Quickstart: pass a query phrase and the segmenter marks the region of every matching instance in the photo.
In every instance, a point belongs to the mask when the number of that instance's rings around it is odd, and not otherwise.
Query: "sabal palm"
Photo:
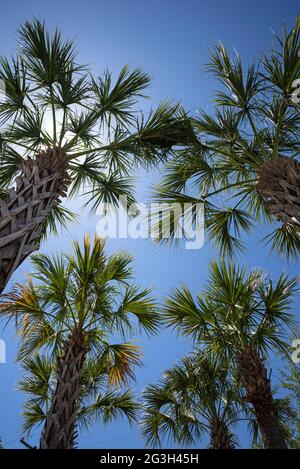
[[[34,284],[31,278],[24,284],[16,284],[9,294],[4,295],[0,308],[0,317],[16,318],[17,327],[22,338],[18,359],[23,359],[41,350],[49,353],[57,359],[55,371],[57,375],[55,391],[52,398],[41,439],[41,448],[71,448],[74,444],[76,423],[78,418],[78,402],[85,366],[93,360],[102,368],[106,366],[109,383],[113,386],[117,386],[134,376],[134,366],[140,364],[140,351],[138,345],[128,342],[114,344],[110,341],[119,333],[123,337],[127,337],[135,331],[137,325],[150,334],[154,333],[158,326],[158,316],[153,299],[149,295],[149,289],[141,290],[129,281],[132,276],[131,257],[123,253],[115,254],[109,257],[105,256],[103,241],[96,237],[91,246],[89,237],[85,237],[83,248],[75,241],[74,255],[63,255],[59,257],[52,257],[40,254],[33,257],[35,272],[32,276],[38,283]]]
[[[281,373],[281,388],[287,393],[286,400],[289,405],[291,409],[290,415],[287,416],[286,420],[288,428],[288,442],[290,447],[296,449],[300,449],[300,370],[298,364],[290,361],[283,371]]]
[[[299,139],[300,122],[298,82],[300,75],[300,17],[295,26],[289,34],[284,30],[270,54],[264,54],[249,66],[243,65],[238,53],[232,58],[223,45],[217,45],[211,52],[208,69],[219,81],[222,86],[215,99],[215,111],[211,114],[201,110],[192,120],[195,131],[195,142],[185,149],[179,149],[171,161],[166,163],[165,174],[157,189],[155,201],[175,202],[182,207],[181,213],[187,217],[194,217],[196,212],[190,208],[203,203],[206,230],[209,238],[215,242],[222,254],[238,252],[243,248],[242,233],[248,233],[256,222],[267,222],[273,230],[267,237],[272,247],[288,256],[300,254],[300,182]],[[161,226],[154,220],[153,229],[162,241],[173,240],[181,218],[177,216],[173,220],[170,238],[164,238]],[[165,210],[165,217],[169,217],[169,211]]]
[[[178,106],[162,103],[146,118],[136,105],[150,81],[150,77],[140,69],[131,70],[125,65],[114,83],[108,70],[99,79],[94,78],[88,68],[78,65],[73,42],[63,40],[59,32],[49,33],[42,22],[36,20],[23,23],[19,31],[19,47],[13,59],[0,58],[0,80],[5,84],[5,94],[0,92],[0,139],[1,161],[0,186],[1,196],[0,231],[0,292],[4,288],[11,274],[28,255],[39,248],[40,239],[48,226],[55,228],[55,221],[66,223],[71,217],[71,213],[60,206],[61,198],[76,195],[82,187],[93,210],[102,202],[117,204],[119,195],[128,195],[128,202],[132,203],[134,199],[132,176],[133,170],[139,165],[147,166],[163,159],[168,155],[174,145],[187,143],[190,125]]]
[[[126,418],[131,423],[136,420],[138,407],[133,394],[130,390],[112,389],[110,384],[111,374],[113,363],[110,364],[105,360],[86,359],[83,368],[80,380],[80,387],[77,400],[77,415],[76,422],[79,429],[88,430],[91,425],[95,423],[100,423],[104,424],[122,418]],[[46,354],[36,354],[32,357],[28,358],[22,363],[23,375],[18,384],[18,389],[27,394],[28,398],[24,405],[22,416],[24,421],[21,429],[29,436],[32,429],[45,423],[47,415],[51,408],[52,397],[57,385],[57,373],[55,360]]]
[[[180,333],[186,336],[192,336],[196,343],[208,352],[214,354],[232,368],[232,373],[237,375],[246,393],[243,399],[252,405],[265,446],[270,448],[285,447],[284,435],[273,398],[270,377],[264,364],[270,352],[278,351],[287,353],[289,348],[287,342],[287,328],[294,323],[293,315],[288,311],[296,289],[296,279],[289,280],[286,276],[281,276],[277,282],[265,279],[261,273],[253,272],[247,275],[244,269],[222,262],[219,264],[213,262],[210,269],[209,284],[206,290],[194,299],[191,293],[187,287],[175,290],[167,300],[163,312],[164,320],[170,326],[177,328]]]
[[[236,421],[243,418],[244,410],[239,402],[240,398],[238,390],[233,384],[227,368],[217,361],[201,353],[196,353],[185,358],[175,367],[166,371],[158,385],[148,386],[143,393],[143,410],[142,423],[143,433],[148,445],[161,445],[163,439],[169,439],[181,445],[187,445],[194,444],[207,433],[210,439],[209,447],[213,449],[233,449],[236,445],[236,439],[231,430]]]

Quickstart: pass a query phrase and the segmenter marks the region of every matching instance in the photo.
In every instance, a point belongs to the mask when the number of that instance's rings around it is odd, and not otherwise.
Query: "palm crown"
[[[75,445],[75,426],[78,419],[79,411],[83,412],[81,398],[85,398],[84,379],[105,379],[110,386],[118,387],[127,382],[129,378],[134,378],[134,366],[141,364],[141,354],[139,346],[131,342],[112,343],[112,339],[129,337],[140,327],[149,334],[156,332],[159,322],[159,316],[149,290],[141,290],[131,282],[132,272],[131,257],[124,253],[119,253],[106,258],[104,251],[104,242],[96,237],[92,245],[86,236],[82,249],[76,241],[74,248],[74,255],[64,255],[52,258],[42,254],[32,257],[36,272],[32,275],[38,282],[35,286],[30,278],[26,284],[17,284],[11,292],[3,296],[0,315],[10,319],[16,318],[17,327],[22,339],[18,359],[28,359],[34,353],[41,352],[52,359],[57,358],[57,363],[51,362],[51,373],[56,372],[56,387],[50,403],[41,443],[41,448],[69,448]],[[48,399],[49,391],[44,389]],[[82,417],[88,418],[86,412]]]
[[[146,117],[136,105],[150,82],[150,77],[140,69],[131,70],[125,65],[114,83],[110,72],[106,70],[100,78],[94,78],[87,67],[78,65],[72,41],[64,41],[58,31],[50,34],[43,23],[36,20],[25,24],[19,30],[20,46],[16,56],[11,59],[0,58],[0,78],[5,84],[5,93],[0,96],[0,129],[1,169],[0,184],[2,205],[0,229],[1,245],[0,286],[3,290],[11,274],[28,255],[39,247],[39,242],[47,227],[55,228],[56,221],[66,223],[71,217],[71,213],[60,206],[61,198],[67,195],[75,196],[82,187],[87,196],[86,202],[95,211],[101,202],[109,202],[117,206],[120,195],[127,196],[129,204],[135,202],[132,178],[133,170],[139,165],[147,166],[166,158],[174,146],[187,143],[192,132],[190,124],[180,107],[163,102]]]
[[[209,274],[209,283],[207,289],[194,299],[189,289],[185,286],[175,290],[166,301],[163,312],[164,321],[170,326],[175,327],[184,335],[191,335],[195,341],[199,341],[211,351],[229,360],[244,347],[250,346],[267,357],[268,351],[276,349],[284,353],[288,352],[287,334],[289,329],[294,323],[293,315],[288,311],[293,300],[297,287],[297,278],[289,279],[283,274],[276,283],[271,279],[265,278],[263,272],[254,270],[247,275],[244,268],[223,261],[218,264],[212,261]]]
[[[203,111],[192,119],[195,132],[195,141],[185,149],[179,149],[171,161],[166,164],[164,177],[156,190],[155,201],[175,202],[182,207],[182,213],[187,217],[194,217],[193,210],[184,208],[184,203],[190,203],[192,207],[199,203],[204,205],[205,225],[210,239],[214,241],[223,254],[232,254],[243,249],[241,234],[249,232],[255,222],[264,221],[275,224],[274,230],[267,237],[273,248],[289,256],[299,254],[300,198],[299,132],[300,122],[297,89],[300,72],[300,21],[298,18],[294,28],[289,34],[284,30],[270,54],[263,54],[257,61],[246,67],[237,53],[233,59],[222,44],[217,45],[211,52],[208,70],[218,79],[222,87],[215,97],[215,112],[211,115]],[[172,240],[180,221],[178,217],[173,219],[172,235],[168,240]],[[158,237],[165,241],[159,224],[153,225]],[[165,217],[170,216],[166,210]]]
[[[77,423],[79,430],[87,430],[93,423],[98,422],[105,424],[117,419],[124,417],[131,423],[136,419],[138,407],[133,394],[130,390],[112,389],[109,380],[110,368],[105,361],[86,360],[81,377],[78,401],[78,410]],[[51,407],[51,400],[56,388],[57,380],[55,362],[49,356],[37,354],[28,358],[22,363],[23,375],[18,384],[18,389],[27,394],[28,398],[24,405],[22,416],[23,416],[23,424],[22,429],[26,434],[30,434],[31,430],[45,422],[47,414]]]
[[[208,432],[210,439],[210,447],[217,449],[227,449],[232,448],[237,444],[231,429],[238,419],[242,419],[246,407],[240,405],[241,401],[238,391],[231,380],[228,369],[212,357],[198,352],[184,358],[178,365],[164,373],[158,385],[148,386],[143,393],[143,409],[142,424],[143,434],[148,444],[153,446],[161,444],[163,439],[170,439],[181,445],[197,444],[197,440]]]
[[[224,363],[246,392],[243,399],[252,405],[265,445],[270,448],[286,448],[285,434],[280,420],[276,403],[273,398],[270,377],[264,364],[270,353],[276,351],[285,354],[289,353],[289,345],[287,341],[289,327],[294,325],[293,315],[288,311],[296,291],[297,279],[289,279],[283,275],[276,282],[266,279],[261,272],[254,271],[247,275],[244,269],[223,261],[219,265],[215,262],[211,265],[208,288],[194,299],[187,286],[176,290],[166,301],[163,313],[166,324],[177,328],[181,334],[193,337],[198,347],[207,353],[211,353]]]
[[[2,57],[0,63],[0,77],[5,84],[5,94],[1,99],[0,114],[2,126],[1,141],[4,147],[2,157],[6,170],[1,172],[1,187],[6,187],[17,174],[22,157],[50,148],[62,149],[70,165],[73,182],[72,188],[75,192],[81,182],[88,181],[99,182],[104,175],[103,171],[108,167],[112,172],[131,172],[133,162],[147,164],[165,156],[174,144],[186,141],[185,128],[189,123],[181,120],[178,106],[163,103],[145,119],[140,109],[134,107],[139,97],[145,97],[143,93],[150,81],[150,76],[139,69],[131,71],[128,66],[124,66],[114,84],[111,73],[107,70],[97,80],[92,76],[90,70],[85,66],[77,65],[75,48],[71,41],[64,41],[58,31],[50,35],[44,24],[37,21],[27,22],[19,30],[20,46],[17,56],[10,61]],[[23,154],[13,150],[10,145],[16,145],[26,150]],[[77,158],[85,156],[85,164]]]
[[[150,334],[157,330],[159,319],[154,300],[150,296],[150,289],[142,290],[130,282],[132,276],[131,257],[125,253],[118,253],[106,258],[104,251],[104,242],[96,237],[92,246],[87,235],[82,250],[78,242],[74,243],[74,255],[63,255],[51,258],[43,254],[34,255],[32,260],[35,271],[32,275],[38,282],[35,286],[30,278],[27,283],[16,284],[9,293],[3,295],[0,314],[11,319],[15,318],[22,341],[19,352],[19,359],[26,358],[32,353],[45,348],[51,351],[54,355],[61,354],[67,340],[71,333],[82,331],[89,356],[109,360],[116,360],[116,366],[124,360],[123,369],[112,367],[110,378],[112,384],[119,384],[125,376],[122,372],[130,373],[131,365],[138,361],[139,348],[132,344],[109,345],[108,338],[117,333],[123,337],[128,333],[132,334],[136,327],[140,327]]]

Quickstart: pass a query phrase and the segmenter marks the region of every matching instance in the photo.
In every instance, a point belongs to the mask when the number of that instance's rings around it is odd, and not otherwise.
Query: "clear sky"
[[[183,103],[186,109],[194,111],[199,108],[209,109],[217,84],[204,70],[209,48],[213,43],[220,40],[230,49],[236,48],[246,61],[250,61],[260,52],[270,47],[272,38],[272,31],[278,31],[284,21],[290,27],[295,20],[299,5],[297,0],[254,0],[246,2],[238,0],[216,1],[188,0],[87,0],[83,1],[59,0],[44,2],[37,0],[16,0],[12,3],[0,2],[0,54],[11,54],[16,46],[16,30],[22,21],[35,17],[46,20],[50,28],[58,26],[66,36],[75,39],[81,62],[92,64],[96,73],[100,74],[106,66],[116,74],[124,64],[142,67],[154,77],[150,91],[154,104],[165,98]],[[136,277],[138,284],[153,287],[158,298],[162,298],[174,287],[186,282],[194,292],[199,291],[205,284],[209,261],[218,255],[208,242],[198,251],[155,246],[146,240],[112,240],[107,243],[108,250],[126,249],[135,255]],[[19,373],[15,360],[16,347],[13,328],[7,328],[0,336],[7,344],[7,364],[0,364],[0,432],[5,448],[19,447],[22,394],[15,389]],[[191,345],[169,332],[163,332],[151,341],[141,338],[145,351],[144,360],[145,366],[137,372],[136,392],[140,391],[148,383],[156,381],[163,370],[170,366],[191,349]],[[91,432],[82,435],[79,442],[81,447],[96,448],[143,448],[138,427],[131,429],[123,422],[104,428],[100,425],[92,427]],[[249,267],[259,267],[272,273],[275,278],[284,270],[293,275],[299,274],[296,263],[288,263],[274,255],[270,256],[269,251],[259,240],[268,232],[262,227],[248,241],[249,247],[239,259]],[[68,232],[63,232],[58,239],[51,236],[41,250],[45,252],[64,251],[70,250],[72,238],[82,239],[85,232],[95,233],[97,218],[82,212],[79,224],[71,226]],[[155,175],[145,177],[141,177],[137,188],[142,199],[150,192],[149,185]],[[30,270],[30,262],[25,262],[10,282],[21,281],[25,272]],[[38,432],[34,432],[30,443],[37,443]],[[247,444],[247,439],[242,431],[241,445]],[[80,201],[74,201],[71,205],[79,210]],[[273,363],[273,373],[276,373],[276,363]]]

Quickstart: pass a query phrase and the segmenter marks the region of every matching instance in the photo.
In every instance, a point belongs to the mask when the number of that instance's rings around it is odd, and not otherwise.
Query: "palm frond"
[[[111,391],[98,396],[93,403],[80,409],[78,416],[78,421],[79,425],[86,429],[91,423],[99,420],[106,424],[121,418],[126,418],[131,423],[136,422],[138,409],[139,407],[135,400],[134,396],[131,391],[127,391],[123,392],[119,391]]]
[[[19,30],[20,45],[28,71],[29,79],[33,81],[40,86],[51,86],[66,72],[75,67],[75,52],[74,47],[71,41],[63,41],[60,33],[56,30],[52,37],[47,31],[44,23],[34,19],[33,21],[24,23]]]
[[[134,118],[134,112],[133,107],[136,103],[136,98],[143,96],[142,91],[147,88],[150,82],[150,76],[139,68],[130,71],[128,64],[122,68],[114,86],[112,83],[112,75],[107,69],[100,78],[98,82],[94,80],[92,82],[92,90],[94,94],[101,118],[110,125],[112,118],[116,119],[116,121],[126,125],[130,124]]]
[[[131,285],[126,287],[124,294],[121,301],[121,304],[115,314],[116,327],[122,332],[124,333],[124,326],[131,328],[131,322],[128,318],[131,314],[137,321],[140,329],[145,331],[149,335],[155,334],[158,330],[160,322],[160,315],[157,310],[157,306],[155,301],[150,295],[151,289],[140,290],[135,286]]]
[[[141,365],[141,352],[139,347],[131,343],[113,344],[107,344],[104,347],[99,359],[106,364],[108,377],[110,386],[117,387],[127,383],[129,379],[135,379],[134,366]]]

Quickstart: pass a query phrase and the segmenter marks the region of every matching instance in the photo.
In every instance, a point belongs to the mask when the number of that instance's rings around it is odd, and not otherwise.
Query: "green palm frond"
[[[160,187],[176,192],[179,192],[185,190],[188,182],[192,181],[193,186],[199,187],[203,191],[213,183],[213,179],[216,173],[216,169],[211,166],[210,163],[209,158],[206,158],[206,149],[204,145],[199,144],[192,147],[177,152],[174,158],[168,164],[167,162],[164,177]]]
[[[139,406],[136,401],[135,397],[131,391],[107,390],[109,376],[107,365],[104,361],[92,359],[85,362],[80,384],[79,408],[78,413],[78,423],[82,428],[86,429],[95,422],[101,421],[105,424],[124,417],[132,424],[136,419]],[[55,360],[51,360],[45,355],[34,355],[34,357],[28,358],[22,363],[23,375],[18,384],[18,389],[26,393],[29,398],[24,405],[22,414],[23,418],[23,422],[22,429],[24,433],[29,434],[33,428],[44,422],[51,400],[56,381],[55,369]]]
[[[23,339],[18,351],[17,358],[18,361],[22,361],[26,359],[36,352],[39,352],[40,350],[44,350],[50,353],[53,357],[63,349],[64,342],[64,338],[62,333],[57,331],[52,325],[49,321],[43,320],[35,323],[29,327],[25,324],[26,328],[23,333]]]
[[[298,257],[299,253],[300,245],[300,237],[298,228],[288,224],[284,225],[277,228],[265,238],[266,241],[270,241],[271,243],[272,250],[278,250],[279,254],[287,257],[288,259]]]
[[[277,36],[276,38],[280,47],[271,57],[264,57],[264,70],[266,78],[271,84],[285,94],[290,94],[292,82],[299,77],[299,69],[300,61],[298,51],[299,51],[300,31],[300,26],[299,17],[298,17],[294,28],[288,33],[285,28],[283,28],[281,37]]]
[[[35,356],[28,358],[23,362],[22,367],[24,371],[24,374],[22,378],[18,383],[18,389],[30,395],[30,398],[40,405],[47,404],[53,390],[53,372],[54,370],[53,361],[46,356],[36,355]]]
[[[68,228],[69,223],[73,223],[77,222],[78,218],[77,214],[76,214],[67,208],[62,206],[55,206],[52,210],[47,219],[41,231],[41,239],[48,239],[49,234],[53,234],[57,237],[59,233],[59,229],[64,230]]]
[[[271,320],[284,317],[284,322],[287,324],[289,321],[289,312],[291,305],[298,290],[298,278],[292,278],[290,280],[286,274],[282,274],[279,278],[276,283],[271,280],[265,286],[265,290],[261,285],[259,293],[262,299],[267,312],[270,316]]]
[[[184,193],[170,190],[163,186],[157,187],[157,193],[154,199],[149,216],[149,236],[156,241],[165,243],[169,243],[173,241],[177,242],[181,239],[189,240],[193,234],[191,228],[199,229],[199,217],[201,223],[201,215],[203,204],[203,199],[199,199]]]
[[[53,101],[56,106],[61,109],[66,110],[73,105],[79,105],[90,97],[90,92],[89,88],[90,86],[85,75],[78,77],[75,75],[73,67],[69,71],[67,70],[64,74],[59,76],[57,81],[57,85],[54,89],[53,94]],[[48,99],[48,103],[51,103],[51,99]]]
[[[211,114],[200,109],[197,116],[191,116],[190,120],[194,133],[184,150],[175,147],[163,170],[162,180],[155,193],[154,200],[163,204],[168,199],[179,203],[181,198],[189,197],[203,201],[206,216],[205,223],[209,236],[215,243],[221,254],[231,256],[245,247],[244,238],[259,223],[264,222],[277,225],[273,234],[266,238],[272,248],[287,257],[296,257],[299,251],[298,228],[297,221],[291,217],[288,224],[283,217],[277,216],[275,208],[266,202],[272,194],[265,195],[260,184],[264,170],[264,165],[269,159],[282,157],[298,160],[299,154],[299,113],[292,97],[299,74],[300,23],[298,18],[295,26],[289,33],[284,29],[281,37],[277,37],[269,54],[263,54],[249,66],[245,66],[237,52],[232,57],[222,44],[218,44],[211,50],[208,70],[220,80],[221,87],[215,97],[215,109]],[[178,236],[158,236],[158,240],[164,243],[166,237],[171,241],[178,242]],[[157,219],[152,221],[153,230],[157,230]]]
[[[140,68],[130,71],[128,64],[121,71],[114,85],[112,83],[112,75],[107,69],[98,81],[92,80],[92,90],[95,96],[96,101],[100,116],[109,125],[113,117],[116,121],[127,125],[131,123],[134,118],[134,112],[132,108],[136,103],[136,97],[145,97],[142,93],[145,88],[147,88],[150,82],[150,78],[148,74],[144,72]]]
[[[1,173],[0,176],[0,187],[5,189],[10,185],[16,175],[20,170],[21,164],[23,161],[23,157],[13,148],[7,145],[5,145],[0,154]]]
[[[26,63],[29,79],[33,81],[40,86],[47,86],[52,85],[66,72],[75,67],[75,58],[76,56],[73,44],[69,41],[63,41],[60,33],[56,30],[52,37],[46,30],[45,24],[37,20],[30,22],[26,22],[20,28],[19,33],[22,50],[26,59]]]
[[[132,278],[133,270],[132,266],[133,258],[131,255],[125,252],[117,252],[119,253],[112,254],[109,258],[105,268],[101,275],[102,275],[105,281],[111,281],[113,280],[126,283]]]
[[[20,318],[27,315],[26,322],[26,328],[29,321],[32,323],[39,321],[44,317],[44,310],[39,300],[39,298],[31,280],[26,284],[28,285],[20,284],[14,285],[10,292],[2,296],[3,299],[1,303],[0,314],[2,317],[15,318],[18,324]]]
[[[26,79],[26,67],[22,58],[18,59],[12,58],[10,63],[5,57],[0,57],[0,79],[4,82],[5,88],[5,95],[0,95],[0,122],[2,124],[15,116],[19,116],[23,112],[27,110],[25,98],[28,91],[28,85]]]
[[[239,56],[236,52],[235,60],[232,60],[229,56],[228,52],[222,44],[218,44],[210,54],[210,61],[207,68],[218,78],[228,91],[228,95],[222,92],[217,93],[216,101],[219,105],[239,108],[243,113],[247,114],[251,108],[252,100],[262,88],[256,72],[255,65],[251,65],[244,77],[244,70]]]
[[[105,174],[103,173],[104,167],[100,164],[96,155],[91,154],[86,156],[83,162],[79,162],[75,161],[70,164],[70,173],[72,181],[70,189],[69,196],[72,197],[77,196],[81,190],[84,192],[92,187],[94,181],[99,177],[105,178]]]
[[[46,417],[46,415],[43,409],[39,404],[34,401],[29,401],[24,405],[24,409],[22,413],[23,420],[22,429],[23,432],[28,435],[31,431],[33,427],[38,426],[40,426],[45,421]]]
[[[243,248],[243,244],[240,238],[241,231],[248,233],[253,225],[252,224],[248,213],[242,210],[235,208],[226,208],[220,209],[211,207],[206,210],[206,225],[209,232],[209,238],[214,241],[220,250],[222,257],[225,253],[231,256],[236,252],[240,252]]]
[[[112,173],[107,177],[103,174],[98,174],[94,180],[92,189],[85,193],[90,197],[84,206],[91,206],[91,211],[96,211],[102,203],[105,207],[118,207],[122,202],[122,198],[127,200],[128,206],[136,206],[137,203],[133,191],[133,178],[125,177],[118,173]]]
[[[213,359],[199,351],[184,358],[179,364],[164,373],[158,385],[150,385],[143,391],[142,434],[150,446],[161,446],[163,440],[170,440],[184,446],[195,444],[207,433],[211,432],[217,420],[227,427],[234,443],[234,437],[229,428],[240,418],[244,409],[239,404],[240,397],[230,380],[229,370]]]
[[[101,204],[112,203],[115,207],[119,196],[126,195],[131,203],[135,203],[133,173],[137,167],[155,165],[172,153],[173,147],[184,145],[192,138],[193,130],[188,118],[179,106],[165,102],[149,113],[141,111],[140,100],[147,97],[144,93],[150,82],[150,76],[140,68],[131,69],[127,66],[123,67],[114,81],[108,69],[97,81],[93,76],[89,67],[78,65],[74,42],[65,39],[57,29],[50,32],[44,22],[34,19],[24,23],[18,30],[19,42],[15,55],[11,58],[0,57],[0,79],[7,89],[0,97],[0,109],[1,161],[3,165],[0,181],[1,197],[5,197],[5,190],[14,184],[17,176],[22,175],[21,159],[36,159],[38,153],[57,151],[65,158],[68,175],[69,195],[86,194],[94,211]],[[71,215],[58,209],[42,227],[42,237],[51,229],[56,231],[56,225],[67,222]]]
[[[209,274],[209,283],[205,290],[195,298],[186,286],[174,290],[166,300],[162,312],[162,320],[169,326],[177,329],[180,334],[190,336],[206,350],[219,355],[233,364],[235,355],[244,347],[249,346],[261,352],[263,356],[267,357],[270,350],[276,350],[286,354],[288,345],[287,340],[288,330],[294,326],[296,320],[290,309],[298,290],[296,278],[289,279],[286,275],[281,275],[277,281],[267,279],[262,272],[254,271],[247,275],[245,269],[230,262],[221,261],[220,263],[212,262]]]
[[[78,383],[78,395],[76,399],[76,418],[79,425],[86,428],[99,419],[106,423],[123,416],[131,423],[136,420],[139,406],[131,391],[119,389],[135,379],[135,368],[142,365],[142,354],[139,346],[128,340],[140,328],[151,334],[157,332],[159,321],[156,303],[151,296],[149,289],[140,289],[131,283],[133,274],[132,257],[123,252],[106,256],[104,241],[97,236],[92,240],[86,235],[82,244],[75,240],[73,253],[53,256],[38,254],[33,256],[33,273],[24,284],[15,285],[10,293],[3,295],[0,307],[0,315],[6,318],[16,318],[17,328],[21,340],[17,359],[21,364],[24,373],[18,388],[27,394],[29,399],[25,402],[23,416],[24,420],[23,431],[28,433],[34,426],[43,422],[53,402],[53,392],[56,388],[60,371],[58,365],[65,357],[72,337],[80,334],[85,353]],[[122,330],[124,336],[121,343],[113,342]]]
[[[159,148],[157,156],[161,158],[164,158],[167,152],[174,146],[185,146],[196,142],[194,131],[190,121],[188,117],[179,105],[171,105],[167,102],[162,102],[149,116],[146,120],[143,117],[138,123],[138,128],[137,141],[139,150],[141,150],[141,154],[144,154],[147,160],[151,161],[151,156],[153,152],[155,155],[155,149]]]
[[[126,287],[120,306],[116,312],[115,315],[116,326],[124,333],[126,329],[132,325],[129,317],[132,316],[136,319],[140,329],[145,331],[149,335],[155,334],[158,330],[160,322],[160,316],[158,312],[156,303],[150,295],[151,289],[140,290],[135,286],[131,285]]]
[[[166,300],[162,312],[162,318],[170,327],[178,327],[181,332],[185,335],[191,334],[192,336],[201,334],[202,329],[206,327],[205,314],[203,317],[204,308],[200,309],[200,304],[195,302],[190,291],[187,286],[183,286],[182,288],[174,290]]]
[[[50,142],[50,137],[44,129],[43,129],[44,111],[37,108],[32,111],[28,111],[19,118],[9,130],[8,128],[7,134],[8,138],[12,140],[16,143],[19,141],[25,142],[35,148],[43,144],[47,146]]]
[[[135,422],[137,418],[138,406],[131,391],[127,391],[123,392],[119,391],[110,391],[98,396],[93,403],[80,409],[78,417],[78,421],[79,425],[85,428],[91,425],[92,422],[100,420],[105,424],[109,423],[115,420],[119,420],[121,417],[126,418],[131,423]]]
[[[80,138],[81,142],[88,147],[97,142],[96,135],[94,131],[95,124],[98,118],[95,109],[91,111],[82,111],[79,113],[73,112],[68,115],[69,118],[67,123],[65,126],[65,131],[72,134],[74,139],[73,143],[77,143]]]
[[[99,358],[106,365],[110,387],[117,387],[127,383],[129,379],[135,379],[134,367],[137,365],[141,365],[141,352],[139,347],[130,343],[123,343],[121,344],[106,344],[103,348],[103,350]]]
[[[137,328],[144,330],[148,334],[153,334],[158,331],[159,317],[156,304],[148,289],[140,289],[130,283],[132,276],[132,257],[122,253],[106,257],[104,249],[104,241],[97,237],[92,241],[86,236],[82,247],[79,242],[74,242],[74,254],[54,256],[40,254],[33,256],[34,270],[30,279],[24,284],[16,284],[10,293],[3,295],[0,311],[1,316],[11,319],[15,318],[21,339],[19,354],[19,360],[28,359],[36,350],[54,356],[64,354],[64,345],[76,328],[84,330],[87,352],[87,356],[101,362],[102,372],[106,374],[109,385],[119,386],[134,378],[134,367],[141,364],[141,352],[138,346],[127,341],[119,344],[112,344],[110,338],[122,330],[125,338],[136,332]],[[38,282],[34,285],[32,278]]]

